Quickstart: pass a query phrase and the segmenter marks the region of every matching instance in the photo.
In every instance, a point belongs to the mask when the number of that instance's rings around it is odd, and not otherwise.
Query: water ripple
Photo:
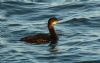
[[[99,63],[100,55],[100,32],[100,6],[99,8],[100,4],[98,1],[87,0],[83,1],[79,0],[76,1],[76,0],[72,2],[72,0],[68,1],[64,0],[59,1],[55,0],[57,2],[54,2],[54,0],[47,1],[45,0],[36,0],[34,1],[32,0],[25,2],[21,0],[22,1],[9,1],[7,0],[7,1],[0,3],[0,51],[0,62],[3,63],[23,63],[21,62],[28,63]],[[32,44],[26,43],[22,41],[19,41],[20,39],[21,38],[28,35],[32,35],[40,33],[49,33],[47,25],[48,21],[50,17],[56,17],[60,20],[59,21],[58,25],[55,26],[55,30],[56,30],[59,37],[59,40],[56,48],[54,49],[50,49],[49,44],[40,44],[42,45]]]

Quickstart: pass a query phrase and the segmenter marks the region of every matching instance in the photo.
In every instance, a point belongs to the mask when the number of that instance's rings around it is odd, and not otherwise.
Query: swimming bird
[[[48,27],[49,33],[48,34],[42,33],[34,35],[23,37],[25,38],[21,38],[21,41],[24,41],[30,43],[42,44],[47,43],[56,44],[58,39],[58,36],[54,28],[54,25],[58,23],[59,20],[55,17],[53,17],[49,19],[48,22]]]

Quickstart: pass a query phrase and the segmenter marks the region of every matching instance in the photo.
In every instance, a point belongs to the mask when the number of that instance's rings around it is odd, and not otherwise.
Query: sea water
[[[100,0],[0,0],[0,63],[100,63]],[[58,43],[56,46],[56,50],[52,51],[50,49],[49,44],[42,44],[38,45],[36,44],[32,44],[26,43],[22,41],[18,41],[21,40],[19,39],[28,35],[29,35],[41,33],[49,33],[48,30],[47,24],[50,17],[57,17],[59,20],[59,24],[55,25],[55,30],[56,30],[59,37]]]

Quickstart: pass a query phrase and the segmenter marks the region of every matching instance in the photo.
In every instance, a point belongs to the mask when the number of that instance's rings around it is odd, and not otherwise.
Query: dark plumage
[[[40,33],[42,34],[33,35],[22,38],[21,37],[21,41],[24,41],[30,43],[37,43],[38,44],[47,43],[51,42],[51,44],[55,44],[57,42],[58,38],[58,37],[54,29],[54,25],[58,22],[58,19],[54,17],[53,17],[48,20],[48,25],[49,33],[51,34],[44,34]]]

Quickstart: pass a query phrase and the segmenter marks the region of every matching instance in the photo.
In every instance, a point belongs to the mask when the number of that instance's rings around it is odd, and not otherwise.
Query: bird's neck
[[[56,32],[54,28],[54,26],[48,26],[48,27],[50,34],[50,35],[55,36],[57,36]]]
[[[57,44],[58,37],[54,28],[54,26],[48,26],[49,31],[50,35],[51,43],[50,42],[51,46],[53,44]]]
[[[48,26],[49,31],[51,38],[52,42],[55,41],[59,40],[58,39],[58,37],[54,28],[54,26],[50,25],[52,26]]]

